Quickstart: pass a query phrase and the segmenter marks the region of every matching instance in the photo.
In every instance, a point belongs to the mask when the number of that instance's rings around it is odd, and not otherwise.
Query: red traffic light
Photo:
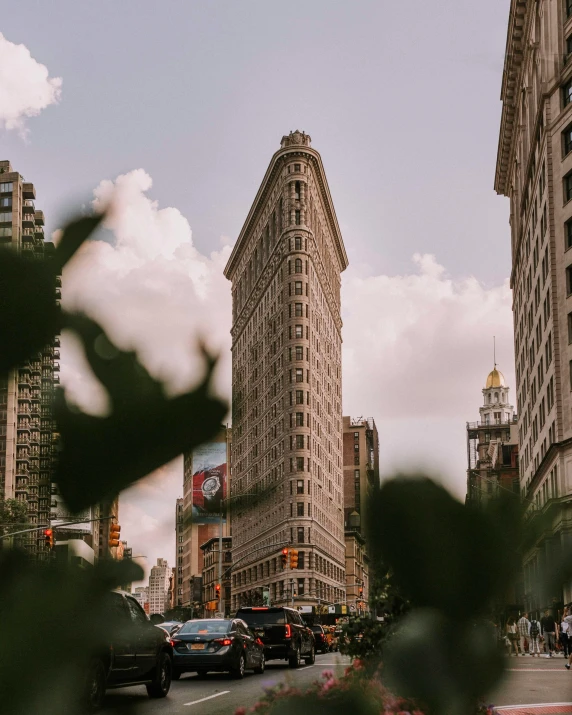
[[[215,590],[217,599],[220,598],[221,587],[220,584],[216,584],[215,586]]]
[[[288,562],[288,549],[284,548],[281,553],[281,559],[283,568],[284,566],[285,568]]]
[[[54,545],[54,537],[53,530],[50,528],[44,530],[44,542],[47,548],[51,549]]]

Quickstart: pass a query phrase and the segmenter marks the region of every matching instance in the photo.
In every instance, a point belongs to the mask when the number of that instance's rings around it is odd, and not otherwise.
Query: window
[[[572,197],[572,172],[568,172],[563,179],[563,185],[564,203],[568,202]]]
[[[301,578],[298,578],[297,581],[298,595],[300,596],[304,595],[305,583],[305,579]],[[299,564],[297,568],[300,568]]]
[[[297,502],[296,507],[297,512],[297,516],[304,516],[304,502]]]
[[[567,56],[565,59],[567,62],[568,56],[572,55],[572,35],[570,35],[570,36],[566,38],[566,46]]]
[[[10,194],[13,190],[13,185],[12,181],[7,183],[0,183],[0,193],[6,193],[10,192]]]
[[[300,181],[296,181],[295,184],[295,198],[296,200],[300,200],[301,196],[301,186]]]
[[[551,333],[549,333],[545,347],[546,369],[550,365],[552,358],[552,346]]]
[[[304,404],[304,395],[303,390],[296,390],[296,404]]]
[[[304,449],[304,435],[296,435],[296,449]]]
[[[572,219],[569,219],[565,224],[565,251],[572,247]]]
[[[295,250],[301,250],[302,248],[302,241],[301,237],[295,237]],[[299,260],[300,260],[300,264],[301,263],[301,259],[296,259]],[[300,271],[302,270],[298,271],[296,272],[302,272]]]
[[[304,378],[303,372],[303,368],[296,368],[295,372],[295,376],[296,382],[303,382]]]
[[[296,426],[304,426],[304,413],[302,412],[297,412],[296,415]]]
[[[11,238],[12,236],[12,228],[10,227],[0,227],[0,237]]]
[[[12,212],[0,212],[0,223],[12,223]]]
[[[295,225],[301,225],[301,214],[300,210],[296,210],[295,213]]]
[[[295,328],[295,338],[303,338],[303,326],[301,325],[296,325]]]
[[[568,314],[568,342],[572,344],[572,312],[571,312],[569,313]]]
[[[572,0],[566,0],[565,5],[566,3],[566,16],[569,17],[572,15]]]
[[[296,360],[303,360],[303,347],[301,346],[296,346],[295,350]]]
[[[566,269],[566,283],[567,295],[570,295],[572,292],[572,266],[568,266]]]
[[[132,598],[126,597],[126,599],[132,622],[138,624],[142,624],[147,623],[147,617],[145,613],[141,607],[136,600]]]
[[[304,471],[304,457],[296,457],[296,468],[298,472]]]
[[[572,391],[572,359],[569,363],[570,379],[570,388]]]
[[[0,198],[0,208],[11,208],[12,206],[12,198],[10,197],[6,197],[4,198]]]
[[[303,286],[302,281],[297,281],[294,283],[295,291],[295,295],[303,295]]]
[[[303,272],[302,259],[298,258],[296,259],[295,260],[295,273],[301,273]]]
[[[296,494],[304,494],[304,481],[304,479],[297,480],[296,485]]]
[[[569,80],[562,88],[562,99],[564,107],[568,105],[572,100],[572,80]]]
[[[572,123],[566,127],[562,133],[562,144],[563,156],[566,156],[572,149]]]
[[[298,556],[298,569],[304,569],[305,567],[305,552],[303,551],[299,551]]]
[[[294,164],[294,170],[296,173],[300,173],[301,171],[301,164]]]
[[[297,542],[300,543],[304,543],[304,527],[297,527]]]
[[[301,303],[295,303],[295,317],[303,317],[303,304]]]

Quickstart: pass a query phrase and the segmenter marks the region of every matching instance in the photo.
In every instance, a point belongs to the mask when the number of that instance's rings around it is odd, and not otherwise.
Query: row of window
[[[13,182],[3,182],[5,183],[0,183],[0,193],[12,193],[13,191]]]

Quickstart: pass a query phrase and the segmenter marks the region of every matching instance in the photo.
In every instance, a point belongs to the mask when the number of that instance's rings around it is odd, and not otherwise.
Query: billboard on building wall
[[[225,512],[224,501],[227,496],[227,449],[226,442],[213,442],[202,445],[192,452],[192,522],[198,524],[205,524],[219,522],[221,513]]]

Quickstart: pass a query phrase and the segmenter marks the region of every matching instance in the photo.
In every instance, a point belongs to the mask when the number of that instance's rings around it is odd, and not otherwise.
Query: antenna
[[[493,357],[494,369],[496,369],[496,336],[493,336]]]

